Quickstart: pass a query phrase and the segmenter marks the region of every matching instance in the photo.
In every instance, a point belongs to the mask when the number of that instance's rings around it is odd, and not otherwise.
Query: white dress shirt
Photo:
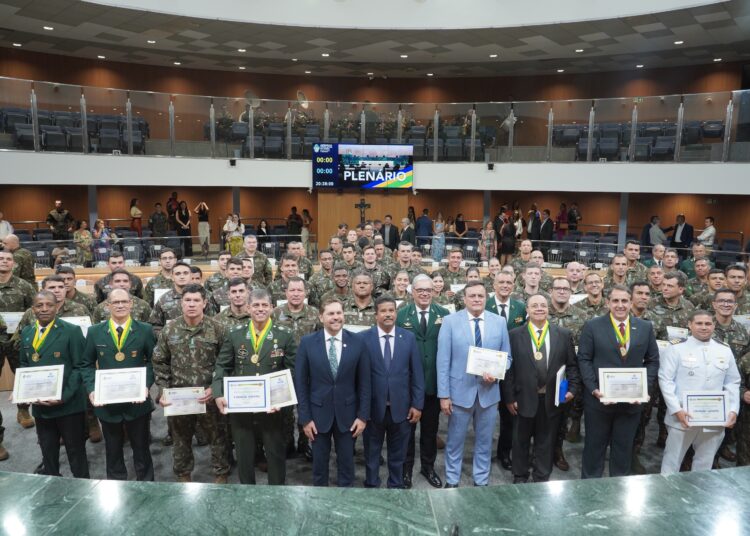
[[[546,364],[549,366],[550,337],[549,329],[545,335],[544,343],[544,352],[543,352]],[[531,339],[532,354],[537,352],[537,348],[532,337]],[[530,324],[534,330],[538,338],[540,329],[538,329],[534,324]]]
[[[674,234],[673,241],[678,243],[682,242],[681,236],[683,231],[684,227],[685,224],[680,224],[676,226]]]
[[[388,341],[391,351],[391,358],[393,358],[395,349],[395,327],[389,332],[384,331],[378,326],[377,328],[381,352],[381,356],[385,357],[385,348],[386,340],[385,335],[390,335],[390,340]]]
[[[476,317],[469,313],[467,308],[467,315],[470,332],[472,341],[476,340],[475,339],[475,325],[474,318],[480,318],[479,327],[483,344],[485,340],[485,333],[484,310],[480,315]]]
[[[428,326],[429,324],[430,318],[429,307],[426,309],[420,309],[415,303],[415,307],[417,315],[418,320],[421,326],[422,311],[423,312],[425,312],[425,320]]]
[[[715,238],[716,232],[715,228],[712,224],[704,229],[702,233],[696,239],[702,244],[709,247],[713,246]]]
[[[329,339],[334,336],[334,340],[333,344],[335,345],[337,362],[340,364],[342,353],[343,344],[342,339],[342,331],[340,331],[335,335],[330,334],[325,328],[324,333],[325,337],[324,346],[327,358],[330,344]]]
[[[10,222],[6,220],[0,220],[0,239],[4,239],[9,235],[14,233],[14,229]]]

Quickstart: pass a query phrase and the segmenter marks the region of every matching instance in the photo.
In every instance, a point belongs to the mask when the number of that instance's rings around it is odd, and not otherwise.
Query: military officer
[[[370,326],[375,325],[375,310],[374,301],[372,295],[373,284],[371,276],[367,273],[362,271],[355,271],[352,276],[352,295],[345,301],[343,306],[344,312],[344,319],[345,325]]]
[[[697,271],[695,265],[697,260],[705,258],[707,259],[707,255],[706,246],[696,241],[692,246],[692,257],[685,260],[680,264],[680,270],[686,274],[690,278],[696,277],[696,273]],[[709,268],[713,268],[713,264],[709,261]]]
[[[161,298],[155,305],[150,316],[149,321],[157,335],[165,326],[169,320],[175,319],[183,315],[182,293],[187,286],[192,284],[190,280],[191,276],[190,267],[187,263],[177,262],[173,269],[173,289],[164,294]],[[214,312],[209,300],[206,300],[205,309],[204,313],[208,316],[212,316]]]
[[[160,390],[159,403],[163,406],[169,405],[169,399],[163,395],[163,389],[185,387],[205,387],[205,394],[198,401],[206,404],[206,414],[173,416],[168,417],[174,442],[173,455],[173,468],[179,482],[191,482],[194,463],[192,440],[198,422],[207,434],[211,450],[211,461],[216,483],[226,483],[229,470],[225,419],[214,403],[211,386],[218,353],[225,334],[222,326],[204,314],[207,304],[207,292],[202,286],[188,283],[180,292],[182,314],[164,327],[160,334],[152,358],[155,381]],[[174,270],[175,284],[178,284],[178,263]]]
[[[529,262],[524,267],[521,276],[524,283],[523,287],[512,294],[511,297],[516,300],[525,302],[531,295],[542,294],[547,300],[549,303],[550,298],[549,294],[542,290],[540,286],[540,282],[542,277],[542,272],[541,265],[535,262]]]
[[[130,314],[136,320],[140,322],[148,322],[152,313],[152,309],[147,302],[131,294],[132,298],[132,302]],[[128,273],[124,270],[117,270],[111,274],[112,276],[110,285],[112,289],[123,289],[130,293],[131,287],[131,280]],[[95,324],[109,319],[111,308],[107,300],[96,306],[91,320]]]
[[[695,268],[695,276],[688,280],[686,288],[686,297],[690,298],[692,296],[706,290],[708,287],[708,277],[711,267],[709,260],[704,258],[696,260],[694,264]]]
[[[287,244],[287,253],[294,255],[297,259],[299,276],[308,281],[310,280],[314,271],[312,263],[305,255],[302,242],[296,241],[292,241]],[[274,279],[279,279],[280,277],[278,271]]]
[[[244,257],[253,258],[254,262],[254,281],[265,287],[271,284],[273,277],[273,270],[267,256],[263,253],[257,250],[258,242],[257,236],[250,234],[245,237],[243,245],[243,251],[239,256]]]
[[[271,283],[268,288],[269,292],[271,293],[274,305],[280,300],[285,299],[286,286],[290,278],[294,277],[298,277],[298,265],[297,256],[290,254],[285,254],[281,259],[280,268],[281,278]]]
[[[735,314],[740,315],[750,314],[750,301],[747,296],[747,276],[748,272],[746,267],[741,264],[735,264],[725,267],[726,286],[736,294],[737,302],[737,308]]]
[[[689,318],[689,327],[691,334],[686,341],[671,346],[660,360],[658,377],[662,395],[669,411],[665,423],[670,427],[660,473],[665,474],[679,471],[682,460],[689,447],[693,446],[695,450],[692,466],[693,470],[706,470],[711,468],[714,457],[724,436],[723,428],[732,428],[736,422],[739,406],[740,375],[730,348],[713,339],[714,323],[712,316],[707,311],[700,310],[691,312]],[[683,393],[688,391],[721,391],[726,392],[728,417],[723,427],[690,426],[691,415],[683,405]]]
[[[250,293],[250,306],[251,322],[246,326],[238,326],[225,336],[216,364],[212,389],[216,397],[216,406],[225,414],[227,402],[224,396],[223,379],[227,376],[257,376],[288,369],[293,373],[296,347],[293,333],[287,328],[274,324],[270,317],[272,309],[270,292],[258,288]],[[241,484],[255,484],[255,473],[256,437],[261,436],[268,464],[268,482],[272,485],[284,485],[286,478],[286,443],[284,433],[283,417],[278,408],[273,408],[267,413],[232,413],[229,417],[233,435],[237,448],[238,471]]]
[[[73,227],[75,220],[68,210],[64,208],[61,200],[55,200],[55,208],[50,211],[47,216],[46,222],[53,234],[53,240],[70,240],[70,235],[73,231]]]
[[[248,306],[248,300],[249,290],[246,281],[242,278],[234,278],[229,280],[227,287],[230,302],[228,307],[215,316],[214,320],[220,324],[227,332],[238,325],[247,324],[250,318]]]
[[[739,360],[738,367],[741,378],[741,386],[740,390],[741,400],[741,408],[737,426],[735,430],[736,444],[736,450],[737,466],[744,466],[750,465],[750,389],[747,388],[750,384],[750,353],[747,353]]]
[[[709,271],[707,278],[707,285],[705,289],[690,296],[689,299],[697,309],[711,310],[714,293],[718,290],[726,286],[726,277],[723,270],[714,268]]]
[[[736,362],[750,350],[750,335],[745,327],[733,319],[737,306],[735,294],[730,290],[725,288],[715,292],[712,302],[712,307],[714,314],[714,326],[713,337],[720,342],[726,345],[731,349]]]
[[[511,264],[516,274],[521,273],[526,264],[531,261],[531,254],[533,247],[532,240],[524,240],[520,242],[518,254],[513,257]]]
[[[20,338],[19,364],[21,368],[59,365],[63,365],[63,388],[60,400],[34,401],[32,410],[36,423],[37,435],[43,459],[41,473],[50,476],[60,476],[59,454],[62,440],[72,473],[75,478],[89,478],[89,470],[85,444],[86,438],[86,398],[81,382],[80,363],[85,341],[80,328],[56,317],[58,306],[56,298],[51,292],[43,290],[35,296],[32,307],[35,319],[32,324],[23,329]]]
[[[603,295],[604,284],[601,277],[598,273],[592,272],[586,275],[584,279],[584,287],[586,291],[586,298],[576,303],[573,307],[578,312],[583,312],[588,320],[596,316],[600,316],[607,313],[608,309],[606,301]]]
[[[357,250],[355,245],[350,243],[345,243],[342,248],[342,259],[341,264],[345,265],[350,272],[361,269],[361,263],[357,259]]]
[[[398,246],[398,255],[396,263],[391,264],[389,274],[392,281],[396,273],[403,270],[408,271],[411,281],[418,273],[424,273],[420,266],[412,264],[411,259],[411,254],[414,246],[409,242],[401,241]]]
[[[350,285],[351,281],[349,270],[342,264],[337,264],[333,270],[333,281],[334,285],[332,289],[325,293],[320,298],[320,303],[334,297],[341,301],[343,304],[351,295]]]
[[[231,258],[227,261],[225,271],[226,281],[224,285],[211,292],[209,300],[212,309],[218,312],[230,305],[230,299],[228,289],[228,282],[233,279],[242,277],[243,264],[241,259],[236,258]]]
[[[62,277],[65,285],[66,293],[65,298],[79,304],[83,305],[88,311],[92,316],[97,305],[95,297],[91,294],[79,291],[77,288],[75,271],[72,267],[59,265],[56,269],[56,274]]]
[[[649,309],[653,315],[652,319],[657,339],[665,340],[668,338],[667,327],[674,327],[687,328],[689,314],[694,310],[694,306],[683,296],[686,282],[685,275],[679,272],[668,272],[664,277],[661,296],[652,299]]]
[[[445,268],[439,269],[444,281],[445,295],[449,298],[454,299],[456,293],[451,289],[451,285],[467,284],[466,273],[466,270],[460,267],[463,260],[463,253],[461,249],[458,247],[451,249],[448,255],[448,264]]]
[[[378,263],[374,246],[370,245],[366,245],[362,250],[363,260],[362,270],[370,274],[373,280],[373,291],[375,298],[386,292],[387,292],[391,285],[391,278],[385,267]]]
[[[3,445],[5,428],[2,425],[2,416],[0,413],[0,461],[4,461],[9,458],[9,454],[7,450]],[[7,344],[8,341],[7,326],[0,312],[0,348],[4,348]],[[0,367],[4,365],[4,351],[0,359]]]
[[[95,283],[94,288],[97,301],[99,303],[103,302],[111,288],[111,272],[120,269],[124,269],[125,265],[125,260],[123,254],[117,250],[113,250],[110,254],[109,258],[107,262],[107,266],[110,270],[110,274],[105,275]],[[131,280],[131,294],[139,298],[143,298],[143,284],[141,280],[138,276],[129,273]]]
[[[134,319],[131,315],[134,299],[126,289],[113,288],[106,301],[110,314],[109,320],[95,325],[88,330],[85,347],[81,361],[81,375],[95,414],[101,422],[105,443],[107,479],[128,480],[123,451],[125,431],[131,445],[136,476],[138,481],[154,481],[154,471],[150,448],[150,415],[154,407],[148,391],[154,381],[151,359],[155,343],[155,338],[152,327],[147,323]],[[98,404],[95,398],[95,372],[97,368],[101,370],[145,367],[147,387],[143,402],[105,405]]]
[[[144,299],[151,308],[154,304],[154,291],[157,289],[172,289],[172,270],[177,260],[177,256],[173,250],[168,248],[160,249],[159,256],[159,266],[160,270],[158,274],[150,279],[147,283],[144,290]]]
[[[14,274],[33,285],[36,284],[34,269],[35,264],[33,256],[29,250],[21,247],[19,238],[14,234],[9,234],[2,240],[4,249],[12,253],[15,261]]]
[[[617,254],[611,259],[609,269],[603,283],[605,290],[615,285],[628,285],[628,262],[627,257],[623,254]],[[644,268],[644,278],[648,278],[648,270]]]
[[[320,265],[320,270],[312,275],[308,282],[309,295],[308,300],[309,304],[314,307],[318,307],[321,299],[324,294],[333,289],[334,285],[333,280],[333,253],[329,250],[323,250],[319,252],[318,258]]]
[[[204,287],[210,292],[214,292],[225,286],[227,282],[226,271],[228,260],[232,258],[232,253],[226,250],[221,250],[218,255],[218,271],[214,272],[206,281]]]

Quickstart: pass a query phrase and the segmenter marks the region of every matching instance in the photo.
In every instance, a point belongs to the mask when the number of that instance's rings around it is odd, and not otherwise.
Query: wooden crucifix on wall
[[[371,208],[371,205],[365,201],[365,197],[361,198],[359,203],[354,205],[354,209],[355,208],[359,209],[360,213],[360,223],[365,225],[366,219],[366,209]]]

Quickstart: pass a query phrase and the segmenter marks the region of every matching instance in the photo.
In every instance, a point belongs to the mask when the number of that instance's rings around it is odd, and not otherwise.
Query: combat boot
[[[27,407],[19,407],[17,413],[17,422],[25,429],[27,429],[35,426],[35,419],[31,416]]]
[[[656,442],[656,446],[660,448],[665,448],[666,444],[666,441],[668,433],[666,426],[660,424],[659,429],[659,434]]]
[[[187,474],[179,475],[177,480],[181,483],[188,483],[192,482],[191,474],[189,473]]]
[[[569,464],[565,458],[562,448],[555,448],[553,460],[556,467],[562,471],[568,471],[570,468]]]
[[[96,443],[101,442],[102,438],[102,432],[98,420],[94,418],[89,420],[88,425],[88,438],[91,443]]]
[[[566,436],[566,441],[573,443],[578,443],[581,441],[580,428],[581,422],[580,418],[571,418],[571,423],[570,427]]]
[[[8,459],[9,458],[9,454],[5,447],[3,445],[1,441],[0,444],[0,461],[4,461]]]

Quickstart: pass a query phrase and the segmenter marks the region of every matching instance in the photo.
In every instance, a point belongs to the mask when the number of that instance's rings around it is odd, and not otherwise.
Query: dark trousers
[[[505,403],[502,402],[498,404],[500,419],[500,430],[497,449],[497,457],[502,459],[503,455],[511,453],[514,437],[514,430],[517,417],[513,416],[508,410]]]
[[[439,400],[436,395],[425,395],[424,402],[424,406],[421,418],[418,424],[420,428],[420,461],[422,469],[434,469],[434,466],[437,454],[437,436],[439,424],[440,410]],[[417,424],[412,424],[406,454],[404,466],[405,472],[411,472],[414,465],[415,451],[415,435]]]
[[[379,487],[381,483],[379,474],[380,458],[384,441],[387,446],[387,461],[389,474],[387,482],[387,488],[403,489],[403,473],[406,449],[409,440],[411,429],[410,423],[406,420],[399,422],[394,422],[392,418],[390,408],[387,406],[383,421],[379,423],[373,420],[369,421],[365,430],[363,440],[367,446],[366,453],[366,470],[365,487]]]
[[[529,474],[529,456],[532,436],[534,439],[534,458],[532,470],[532,477],[534,482],[548,482],[552,470],[554,446],[561,417],[560,413],[554,416],[548,416],[545,404],[545,395],[539,395],[538,407],[535,417],[531,418],[518,415],[515,419],[512,454],[512,470],[515,481],[527,482]]]
[[[313,486],[329,486],[329,464],[332,441],[335,445],[337,464],[337,487],[352,487],[354,480],[354,439],[350,431],[343,432],[339,431],[335,418],[331,428],[328,432],[319,432],[312,443],[313,463]]]
[[[286,471],[286,440],[284,432],[284,416],[283,411],[271,414],[253,414],[235,413],[228,416],[235,444],[239,479],[242,484],[256,484],[255,471],[256,456],[260,456],[263,451],[258,449],[258,439],[264,450],[268,465],[268,484],[273,485],[285,485]]]
[[[102,430],[105,442],[106,466],[107,479],[114,480],[127,480],[128,476],[124,458],[124,434],[126,430],[131,446],[136,477],[140,481],[154,481],[154,471],[150,448],[150,414],[145,414],[133,420],[113,423],[101,421]]]
[[[85,412],[72,414],[49,419],[40,417],[36,417],[36,427],[39,444],[42,452],[43,474],[51,476],[61,476],[59,460],[60,448],[60,438],[63,440],[72,475],[77,478],[89,478],[89,469],[86,451],[86,429]]]
[[[627,476],[630,472],[635,435],[641,419],[642,411],[628,411],[617,408],[606,411],[595,407],[594,404],[602,405],[597,401],[586,400],[584,410],[585,416],[586,430],[582,462],[582,478],[599,478],[603,475],[606,451],[609,445],[610,449],[609,476]]]

